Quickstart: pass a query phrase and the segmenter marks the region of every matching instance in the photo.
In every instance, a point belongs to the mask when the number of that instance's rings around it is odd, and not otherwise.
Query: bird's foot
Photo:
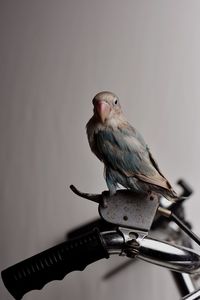
[[[153,201],[156,197],[157,199],[157,193],[154,192],[150,190],[147,192],[147,198],[151,201]]]

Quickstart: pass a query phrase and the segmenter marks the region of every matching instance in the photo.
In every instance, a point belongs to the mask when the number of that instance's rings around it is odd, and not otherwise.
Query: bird
[[[106,182],[110,195],[115,195],[120,185],[127,189],[129,189],[139,193],[155,193],[166,198],[168,200],[174,202],[179,198],[171,185],[161,172],[157,163],[153,157],[148,146],[139,131],[130,124],[125,117],[122,110],[119,99],[114,93],[107,91],[102,91],[95,95],[92,101],[93,105],[93,115],[86,125],[86,129],[88,140],[91,150],[104,165],[104,174]]]

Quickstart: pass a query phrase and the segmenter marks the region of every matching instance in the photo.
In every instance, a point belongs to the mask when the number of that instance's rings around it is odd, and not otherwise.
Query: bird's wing
[[[169,183],[160,171],[157,164],[153,158],[147,146],[141,136],[132,128],[123,130],[123,129],[113,131],[112,129],[102,130],[95,134],[95,144],[98,155],[108,168],[110,167],[118,171],[122,174],[128,177],[135,177],[145,182],[159,186],[166,189],[172,189]]]

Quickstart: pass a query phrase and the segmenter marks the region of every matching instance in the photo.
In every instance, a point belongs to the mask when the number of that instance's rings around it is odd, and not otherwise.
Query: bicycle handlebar
[[[109,254],[121,254],[126,247],[123,236],[116,231],[112,231],[100,233],[98,229],[94,229],[94,230],[73,240],[65,242],[40,253],[14,265],[2,271],[2,279],[7,289],[16,300],[20,300],[24,294],[34,289],[41,289],[49,282],[55,280],[61,280],[69,273],[76,270],[83,270],[90,264],[103,258],[109,258]],[[146,237],[140,241],[137,257],[141,259],[167,268],[175,271],[189,273],[194,273],[198,271],[200,267],[200,255],[193,250],[185,247],[172,245],[161,241]],[[129,252],[131,251],[130,244],[129,246]]]

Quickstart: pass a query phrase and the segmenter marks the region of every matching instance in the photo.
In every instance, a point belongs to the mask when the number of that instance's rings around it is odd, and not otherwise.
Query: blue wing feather
[[[158,168],[150,153],[148,148],[142,137],[134,128],[130,127],[122,128],[113,131],[112,129],[100,130],[95,134],[95,142],[98,153],[107,168],[117,171],[125,176],[130,177],[134,177],[138,178],[143,181],[160,186],[167,189],[172,187],[167,181]]]
[[[141,174],[141,173],[145,175],[147,173],[152,174],[153,168],[149,166],[144,163],[144,158],[148,151],[146,147],[139,142],[136,137],[128,135],[124,135],[122,132],[118,131],[119,132],[114,132],[110,130],[103,130],[105,131],[100,131],[96,134],[95,138],[97,147],[102,159],[106,165],[112,167],[113,169],[121,171],[123,173],[135,173]]]

